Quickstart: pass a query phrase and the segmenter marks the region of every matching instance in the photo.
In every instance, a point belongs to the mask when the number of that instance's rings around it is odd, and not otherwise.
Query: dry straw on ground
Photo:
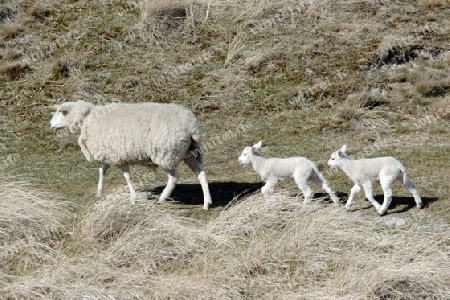
[[[270,299],[282,297],[300,299],[323,298],[347,299],[354,297],[361,299],[413,299],[417,295],[422,295],[424,299],[443,299],[450,294],[447,284],[449,263],[448,235],[440,233],[423,234],[413,222],[402,228],[390,227],[360,215],[347,212],[317,198],[314,204],[303,206],[300,200],[281,192],[267,199],[258,194],[244,199],[237,199],[216,218],[206,222],[184,217],[170,205],[163,206],[147,201],[138,202],[135,208],[129,206],[126,193],[110,195],[86,209],[70,243],[57,251],[49,251],[41,261],[30,261],[29,271],[21,277],[9,277],[9,281],[0,292],[12,298],[33,299],[45,297],[78,299],[84,297],[122,299],[144,298],[215,299]],[[41,243],[49,243],[51,235],[42,234]],[[29,214],[36,209],[23,207],[23,214]],[[54,219],[60,219],[68,216],[62,211]]]

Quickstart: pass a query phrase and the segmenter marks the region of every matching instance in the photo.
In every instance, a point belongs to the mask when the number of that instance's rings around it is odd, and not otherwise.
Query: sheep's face
[[[69,125],[68,116],[69,112],[68,108],[58,106],[50,122],[50,128],[54,130],[59,128],[68,127]]]
[[[346,152],[347,148],[345,144],[342,148],[332,153],[330,158],[328,162],[328,165],[332,168],[339,167],[340,165],[340,160],[347,157],[347,156]]]
[[[91,103],[80,100],[76,102],[66,102],[56,107],[56,111],[53,116],[50,123],[50,127],[53,129],[68,127],[70,132],[75,132],[79,131],[82,126],[85,119],[90,113],[90,112],[95,106]]]
[[[250,158],[253,154],[254,152],[253,147],[245,147],[245,148],[239,157],[238,161],[242,164],[246,164],[250,163]]]
[[[261,147],[262,146],[262,142],[261,141],[256,144],[250,147],[245,147],[245,148],[239,157],[238,161],[242,164],[246,164],[250,163],[250,157],[254,155]]]

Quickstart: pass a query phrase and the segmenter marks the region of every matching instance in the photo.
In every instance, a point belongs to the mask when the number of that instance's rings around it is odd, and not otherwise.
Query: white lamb
[[[328,165],[333,168],[338,167],[342,169],[350,178],[356,184],[352,187],[351,192],[346,204],[347,209],[350,207],[355,196],[363,187],[367,199],[373,204],[380,215],[383,215],[387,210],[392,200],[392,184],[395,179],[406,187],[412,194],[416,203],[417,208],[422,208],[422,200],[413,182],[406,175],[405,167],[396,159],[392,157],[382,157],[366,159],[353,160],[346,155],[347,147],[345,144],[342,148],[332,153]],[[372,181],[379,179],[384,193],[384,200],[382,206],[373,198]]]
[[[203,208],[207,209],[212,202],[205,173],[203,167],[203,155],[201,149],[201,133],[197,117],[189,110],[176,104],[143,103],[133,104],[122,103],[97,106],[84,101],[62,103],[57,109],[50,123],[52,129],[68,127],[71,133],[81,131],[78,141],[82,151],[88,161],[96,161],[100,163],[98,188],[97,195],[101,195],[103,187],[103,178],[108,168],[112,165],[121,168],[130,191],[130,204],[135,204],[136,193],[130,178],[129,164],[138,164],[150,167],[160,167],[168,173],[168,183],[159,198],[159,203],[164,203],[170,196],[177,182],[179,175],[176,169],[182,159],[198,176],[204,195],[204,203]]]
[[[309,180],[321,186],[328,193],[335,204],[337,205],[339,201],[338,197],[334,193],[330,184],[321,173],[315,163],[304,157],[276,158],[264,158],[258,151],[262,145],[261,141],[251,147],[246,147],[238,159],[240,163],[245,164],[251,163],[254,169],[266,183],[260,191],[265,195],[273,194],[276,185],[279,181],[287,179],[294,179],[304,196],[304,203],[308,203],[313,192],[308,183]]]

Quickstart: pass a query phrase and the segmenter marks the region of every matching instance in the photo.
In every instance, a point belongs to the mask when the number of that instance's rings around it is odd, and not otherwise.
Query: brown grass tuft
[[[2,35],[4,39],[10,39],[14,38],[20,34],[23,30],[23,28],[21,24],[12,22],[10,22],[2,25],[1,29]]]
[[[439,117],[443,119],[450,119],[450,98],[447,97],[447,98],[435,101],[431,104],[430,108],[430,112]]]
[[[70,216],[68,203],[54,200],[56,197],[50,193],[37,190],[32,188],[30,184],[12,179],[6,178],[2,178],[2,182],[0,185],[0,200],[2,208],[0,212],[0,245],[1,259],[2,263],[0,267],[1,272],[12,276],[23,275],[35,270],[43,263],[49,263],[54,259],[52,252],[57,252],[58,245],[57,244],[58,236],[63,227],[63,221]]]
[[[433,9],[441,7],[443,5],[443,1],[441,0],[422,0],[422,5],[427,9]]]
[[[138,78],[134,76],[126,76],[118,81],[117,83],[117,87],[120,89],[131,89],[136,87],[139,86],[140,82],[139,78]]]
[[[16,80],[20,78],[25,74],[32,71],[28,63],[24,61],[20,61],[22,62],[15,62],[5,63],[1,65],[0,66],[0,74],[3,75],[7,76],[10,80]]]
[[[37,20],[43,20],[51,15],[51,8],[47,5],[43,3],[38,3],[40,2],[33,4],[31,7],[26,10],[26,15],[29,16],[33,17]]]

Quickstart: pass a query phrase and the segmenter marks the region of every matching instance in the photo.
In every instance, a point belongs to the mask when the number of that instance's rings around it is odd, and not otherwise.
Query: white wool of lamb
[[[346,208],[350,208],[356,194],[363,188],[367,199],[373,204],[380,215],[383,215],[387,210],[392,200],[392,183],[396,180],[403,185],[407,187],[412,194],[416,203],[417,208],[422,208],[422,200],[413,182],[407,177],[405,168],[400,161],[392,157],[383,157],[364,159],[354,160],[346,155],[347,147],[345,144],[342,148],[332,153],[327,165],[333,168],[337,167],[341,168],[354,183],[349,197],[346,204]],[[379,180],[384,193],[384,200],[382,206],[373,198],[372,181]]]
[[[201,141],[201,130],[196,116],[189,110],[181,106],[173,104],[147,103],[118,103],[101,106],[97,106],[84,101],[62,103],[58,107],[50,123],[52,129],[68,127],[71,132],[81,131],[78,142],[84,155],[88,161],[96,161],[102,164],[99,171],[98,196],[100,196],[103,188],[103,178],[108,168],[112,165],[121,168],[130,190],[131,204],[134,204],[136,194],[130,178],[129,164],[138,164],[149,167],[159,167],[168,173],[168,182],[159,199],[160,204],[165,202],[170,196],[179,177],[176,168],[182,159],[197,175],[204,193],[204,209],[207,209],[212,202],[203,166],[203,155]]]
[[[266,183],[262,188],[261,192],[266,195],[273,194],[276,185],[279,181],[287,179],[294,179],[299,188],[302,192],[304,196],[304,202],[309,203],[313,191],[307,182],[311,181],[321,186],[328,193],[335,204],[337,205],[339,201],[330,184],[319,170],[315,163],[304,157],[274,158],[264,158],[258,151],[262,145],[262,141],[250,147],[245,147],[238,160],[241,164],[251,164],[254,169]]]

